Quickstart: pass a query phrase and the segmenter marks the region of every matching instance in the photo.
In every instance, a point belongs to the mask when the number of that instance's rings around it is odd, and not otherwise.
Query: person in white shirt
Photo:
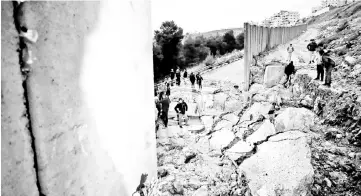
[[[319,52],[320,51],[321,51],[323,46],[321,45],[323,44],[319,44],[316,50],[317,51],[315,55],[315,61],[317,68],[317,78],[316,76],[315,80],[319,80],[320,78],[320,81],[323,81],[324,75],[324,66],[322,62],[322,57]]]
[[[288,61],[291,62],[292,54],[294,51],[294,49],[291,43],[290,45],[287,49],[288,55]]]

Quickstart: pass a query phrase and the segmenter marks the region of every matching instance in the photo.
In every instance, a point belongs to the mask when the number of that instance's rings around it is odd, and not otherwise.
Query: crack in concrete
[[[285,132],[280,132],[273,134],[266,137],[265,139],[255,143],[253,143],[254,147],[251,151],[247,153],[243,156],[242,156],[238,159],[236,161],[238,164],[239,165],[243,163],[243,161],[251,157],[258,152],[258,146],[266,142],[279,142],[289,140],[297,140],[301,138],[302,136],[295,138],[287,138],[275,141],[269,141],[269,139],[280,134],[285,133]],[[306,132],[299,130],[290,130],[286,132],[297,131],[304,133]]]
[[[20,33],[25,29],[27,28],[20,25],[20,21],[18,19],[18,15],[22,11],[21,8],[23,4],[23,2],[21,2],[13,1],[13,15],[15,28],[16,28],[19,34],[19,49],[17,50],[19,57],[19,61],[20,69],[22,73],[23,77],[23,81],[22,84],[24,91],[23,97],[25,108],[26,106],[25,115],[28,121],[26,125],[29,131],[29,134],[31,138],[31,146],[33,151],[34,157],[33,157],[35,173],[36,175],[36,183],[38,191],[40,196],[46,196],[42,192],[39,173],[39,169],[37,157],[37,152],[35,142],[34,130],[33,130],[31,122],[30,107],[29,98],[28,87],[27,89],[28,84],[27,79],[28,75],[22,71],[22,69],[26,64],[23,59],[23,53],[26,48],[27,50],[27,46],[23,37],[20,36]]]

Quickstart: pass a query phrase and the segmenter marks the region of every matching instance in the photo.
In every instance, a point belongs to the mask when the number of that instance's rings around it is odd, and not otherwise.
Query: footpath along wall
[[[2,0],[1,18],[2,46],[1,52],[2,88],[1,144],[2,156],[1,196],[70,195],[105,196],[109,195],[120,196],[132,195],[138,187],[142,173],[148,174],[148,180],[157,175],[156,145],[153,107],[152,40],[149,1],[126,1],[111,0],[107,1],[52,1],[24,2],[20,4]],[[26,36],[32,32],[37,32],[37,36]],[[22,71],[25,66],[30,72]]]
[[[258,55],[260,53],[271,49],[278,45],[287,43],[289,41],[298,36],[308,28],[306,24],[290,27],[265,27],[254,25],[248,23],[244,23],[244,54],[244,77],[245,79],[244,90],[248,91],[250,84],[250,68],[252,60],[254,55]]]

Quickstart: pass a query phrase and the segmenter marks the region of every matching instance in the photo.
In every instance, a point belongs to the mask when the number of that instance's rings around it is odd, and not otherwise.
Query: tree
[[[236,48],[240,50],[242,50],[244,47],[244,33],[241,33],[237,35],[236,38],[237,47]]]
[[[188,65],[199,63],[206,59],[207,56],[210,52],[209,48],[206,45],[207,41],[203,36],[199,36],[195,38],[194,39],[190,37],[185,41],[183,48],[183,52],[185,60],[185,64]]]
[[[156,43],[160,48],[161,49],[161,53],[163,57],[159,65],[158,73],[154,75],[161,75],[168,74],[170,70],[170,69],[175,68],[178,64],[178,59],[181,48],[181,42],[184,36],[183,35],[183,29],[175,24],[174,21],[166,21],[161,24],[160,30],[156,30],[154,38]],[[154,54],[153,57],[154,59]]]
[[[226,32],[223,37],[223,42],[227,43],[226,44],[225,47],[226,52],[231,52],[235,49],[237,44],[236,45],[236,40],[233,33],[233,30],[229,30],[231,31]]]
[[[158,78],[162,76],[161,67],[161,63],[163,59],[162,51],[160,46],[155,42],[153,44],[153,68],[154,78]]]

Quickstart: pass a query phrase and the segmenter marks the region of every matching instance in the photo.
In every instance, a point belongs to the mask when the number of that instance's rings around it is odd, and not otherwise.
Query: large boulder
[[[272,87],[278,84],[281,80],[284,75],[284,71],[285,67],[282,65],[269,65],[271,66],[267,66],[265,70],[264,81],[264,85],[268,88]]]
[[[315,114],[311,111],[307,109],[303,108],[287,108],[276,117],[275,122],[276,132],[284,132],[296,130],[306,132],[314,125],[314,122]]]
[[[258,152],[244,161],[240,166],[240,170],[244,172],[249,181],[248,185],[253,196],[279,195],[288,196],[310,195],[310,190],[309,188],[313,181],[314,172],[311,163],[310,151],[306,137],[301,131],[296,134],[289,132],[287,133],[282,133],[270,138],[270,140],[258,146]]]

